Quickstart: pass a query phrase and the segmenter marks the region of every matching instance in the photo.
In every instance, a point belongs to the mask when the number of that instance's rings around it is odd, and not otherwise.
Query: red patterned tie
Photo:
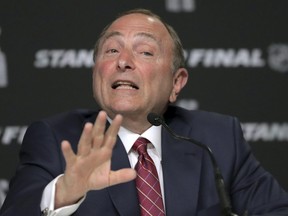
[[[139,137],[136,141],[133,146],[133,150],[137,151],[139,155],[137,165],[136,163],[135,170],[137,171],[136,184],[141,210],[141,216],[165,216],[162,197],[161,192],[159,180],[156,168],[153,161],[147,152],[147,144],[151,142],[143,137]]]

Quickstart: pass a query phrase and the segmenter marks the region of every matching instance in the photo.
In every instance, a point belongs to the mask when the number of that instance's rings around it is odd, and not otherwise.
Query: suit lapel
[[[108,188],[109,193],[113,203],[119,213],[119,215],[123,216],[140,215],[139,206],[137,195],[136,187],[135,185],[135,181],[130,181],[130,182],[117,185]],[[118,137],[115,147],[114,146],[111,164],[111,169],[114,170],[118,170],[122,168],[129,168],[131,167],[129,161],[126,151],[122,143]]]
[[[188,142],[174,139],[165,129],[162,129],[162,164],[164,183],[166,216],[173,215],[196,215],[201,167],[202,163],[202,156],[203,150]],[[135,180],[130,182],[117,185],[108,188],[108,192],[115,207],[121,216],[140,215],[138,198],[135,184]],[[130,167],[130,163],[125,148],[118,137],[115,147],[114,146],[111,162],[111,169],[114,170]],[[177,133],[183,136],[189,136],[189,133],[192,128],[181,121],[174,120],[169,126]],[[88,120],[94,124],[95,116]]]
[[[203,150],[192,144],[186,141],[176,140],[163,128],[162,131],[162,163],[164,183],[165,199],[165,203],[167,215],[195,215],[197,206],[198,195],[201,166],[202,156]],[[175,122],[169,126],[177,133],[187,137],[191,128],[182,122]]]
[[[117,210],[120,216],[140,215],[139,205],[137,193],[136,188],[135,181],[131,181],[126,183],[120,184],[106,188],[109,194],[113,204]],[[119,137],[117,137],[117,140],[113,150],[111,161],[111,170],[118,170],[122,168],[131,168],[127,153]],[[94,123],[98,113],[87,120],[88,121]],[[110,125],[107,120],[106,129]]]

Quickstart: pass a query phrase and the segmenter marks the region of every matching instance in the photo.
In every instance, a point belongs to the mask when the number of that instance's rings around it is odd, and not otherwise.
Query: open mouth
[[[113,83],[112,86],[113,89],[139,89],[139,87],[135,84],[133,82],[127,81],[117,81]]]

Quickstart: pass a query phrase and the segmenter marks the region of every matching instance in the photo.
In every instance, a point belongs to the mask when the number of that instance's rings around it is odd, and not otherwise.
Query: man
[[[182,216],[187,215],[220,215],[220,205],[214,181],[212,164],[206,151],[190,143],[173,139],[162,127],[151,126],[147,119],[147,115],[152,112],[162,115],[172,129],[183,136],[192,137],[208,145],[214,151],[215,157],[223,174],[234,213],[241,215],[247,210],[250,215],[288,215],[288,195],[278,184],[269,173],[265,172],[254,158],[249,147],[243,138],[239,123],[235,118],[201,111],[189,111],[168,105],[174,102],[187,81],[188,73],[184,66],[184,59],[181,43],[175,31],[150,11],[140,9],[124,13],[105,28],[96,45],[94,54],[95,64],[93,71],[93,84],[94,96],[103,111],[77,111],[63,114],[32,124],[25,135],[20,155],[20,165],[10,187],[9,193],[1,211],[1,215],[40,215],[41,211],[46,215],[100,215],[111,216],[118,215],[135,216],[144,211],[150,212],[144,208],[139,193],[138,180],[140,172],[134,170],[139,154],[134,150],[134,143],[140,136],[149,140],[148,153],[155,164],[160,186],[159,196],[163,205],[160,215]]]

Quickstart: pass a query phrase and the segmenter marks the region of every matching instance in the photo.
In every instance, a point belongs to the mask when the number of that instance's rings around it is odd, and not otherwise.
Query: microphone
[[[184,140],[192,143],[207,151],[210,157],[213,167],[215,179],[215,182],[220,202],[223,216],[237,216],[236,214],[232,213],[230,201],[226,191],[223,177],[211,149],[206,145],[192,138],[177,135],[166,123],[162,117],[157,114],[153,113],[149,113],[147,117],[147,119],[151,124],[155,126],[159,126],[161,125],[175,138],[179,140]]]

